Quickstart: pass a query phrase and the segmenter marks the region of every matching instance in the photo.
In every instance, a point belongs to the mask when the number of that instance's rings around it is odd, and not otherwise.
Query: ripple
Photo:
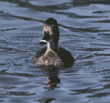
[[[1,29],[0,31],[6,31],[13,30],[17,30],[19,28],[10,28],[8,29]]]
[[[87,97],[104,97],[110,95],[110,93],[105,93],[107,92],[103,93],[96,93],[93,95]]]
[[[110,20],[101,20],[97,21],[93,21],[93,22],[100,23],[110,23]]]
[[[92,13],[109,13],[110,11],[95,11]]]
[[[110,36],[110,33],[99,33],[98,35]]]
[[[22,96],[35,95],[37,94],[35,93],[22,92],[12,91],[14,92],[7,92],[8,95],[13,95]]]
[[[97,56],[110,56],[110,54],[106,54],[102,53],[103,54],[94,54]]]

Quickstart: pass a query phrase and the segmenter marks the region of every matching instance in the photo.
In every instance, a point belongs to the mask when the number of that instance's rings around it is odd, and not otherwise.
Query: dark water
[[[110,1],[108,0],[0,0],[0,102],[3,103],[110,103]],[[65,48],[70,51],[76,60],[74,64],[71,68],[60,69],[58,70],[54,70],[42,68],[36,68],[31,62],[31,60],[37,50],[41,48],[39,44],[38,44],[42,37],[43,33],[42,34],[43,23],[48,17],[52,17],[58,20],[60,31],[60,38],[59,45]]]

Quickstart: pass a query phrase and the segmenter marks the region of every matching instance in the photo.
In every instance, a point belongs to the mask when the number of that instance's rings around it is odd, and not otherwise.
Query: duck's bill
[[[44,36],[42,40],[41,40],[39,44],[42,46],[42,45],[47,44],[48,40],[49,42],[50,36],[48,31],[44,31]]]
[[[45,44],[47,44],[47,41],[46,40],[42,40],[38,43],[42,46]]]

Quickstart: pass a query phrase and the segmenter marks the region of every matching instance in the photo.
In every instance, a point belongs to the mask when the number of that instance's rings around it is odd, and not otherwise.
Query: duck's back
[[[68,68],[66,67],[71,67],[73,64],[75,60],[69,51],[61,47],[59,47],[58,50],[57,54],[58,54],[64,64],[64,67]]]

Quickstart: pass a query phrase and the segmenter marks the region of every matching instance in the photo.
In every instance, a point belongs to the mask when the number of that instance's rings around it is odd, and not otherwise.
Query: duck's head
[[[44,34],[43,38],[40,42],[39,44],[42,45],[46,44],[48,41],[50,43],[52,47],[57,48],[58,44],[59,36],[59,32],[58,25],[56,20],[52,18],[48,18],[44,23],[43,30],[43,34]]]

